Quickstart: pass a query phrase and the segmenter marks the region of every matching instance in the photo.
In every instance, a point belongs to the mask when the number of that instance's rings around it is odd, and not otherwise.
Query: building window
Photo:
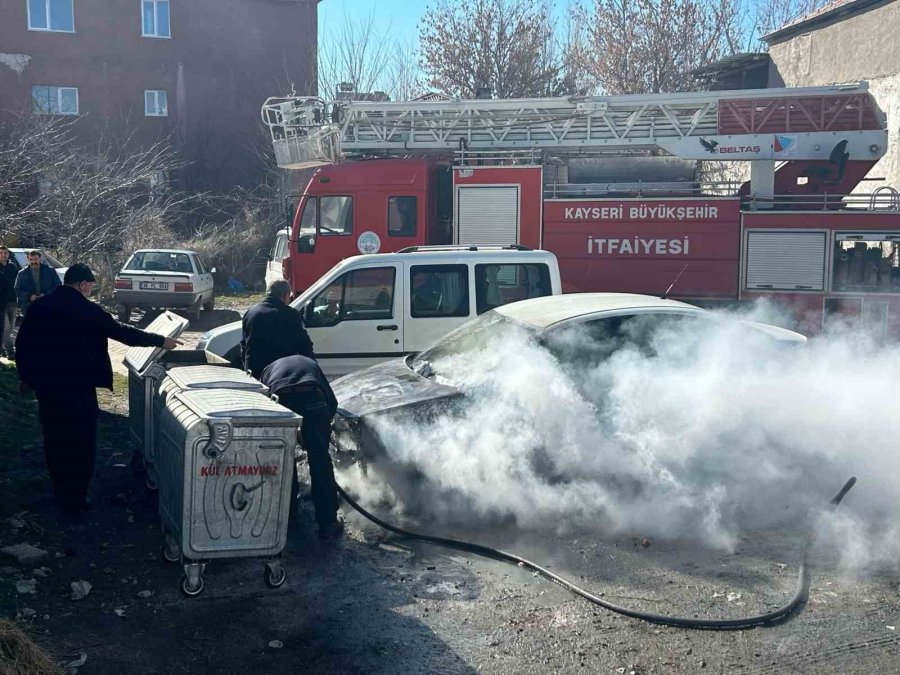
[[[168,116],[167,99],[167,92],[164,90],[145,90],[144,94],[145,98],[145,116],[159,116],[164,117]]]
[[[417,198],[414,196],[391,196],[388,200],[388,235],[408,237],[416,235],[417,223]]]
[[[36,30],[66,32],[74,32],[74,17],[73,0],[28,0],[27,8],[28,12],[28,26],[30,30]]]
[[[169,0],[142,0],[142,36],[149,37],[167,38],[171,37],[170,27],[169,6]]]
[[[78,89],[73,87],[43,86],[32,86],[33,113],[39,114],[77,115],[79,111]]]

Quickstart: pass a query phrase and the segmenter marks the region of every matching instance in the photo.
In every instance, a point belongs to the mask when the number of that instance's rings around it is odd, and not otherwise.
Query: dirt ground
[[[81,662],[78,673],[218,673],[242,670],[257,673],[470,673],[596,672],[601,673],[900,673],[900,578],[886,574],[856,580],[840,576],[832,552],[814,549],[809,602],[791,619],[775,626],[732,632],[689,631],[657,626],[611,614],[520,568],[393,537],[349,512],[347,537],[330,544],[317,540],[309,502],[301,502],[300,517],[291,523],[283,564],[289,574],[285,586],[272,591],[263,584],[263,564],[257,560],[214,561],[206,570],[206,592],[190,600],[179,593],[180,566],[160,560],[160,537],[155,496],[128,468],[132,444],[127,432],[127,392],[123,377],[117,376],[116,393],[103,397],[98,465],[93,484],[94,510],[81,521],[60,521],[47,497],[49,489],[31,403],[0,398],[21,423],[22,434],[7,442],[0,488],[5,493],[0,530],[2,545],[26,542],[49,552],[47,560],[23,566],[0,560],[0,616],[10,617],[62,662]],[[497,546],[535,560],[618,603],[687,616],[732,616],[769,610],[792,593],[799,551],[797,533],[749,532],[733,554],[701,549],[689,543],[654,541],[643,547],[640,538],[546,537],[508,530],[443,533]],[[84,580],[92,585],[86,598],[74,600],[71,583]],[[17,583],[34,579],[34,593],[19,593]]]

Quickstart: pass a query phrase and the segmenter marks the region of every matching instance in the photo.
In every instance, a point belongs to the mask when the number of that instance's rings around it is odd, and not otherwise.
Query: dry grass
[[[0,619],[0,675],[55,675],[62,672],[61,666],[48,655],[14,624],[4,619]]]

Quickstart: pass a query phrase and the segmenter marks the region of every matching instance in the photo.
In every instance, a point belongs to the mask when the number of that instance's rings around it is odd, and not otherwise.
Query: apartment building
[[[267,146],[259,115],[260,105],[269,96],[295,91],[306,93],[316,91],[317,0],[0,0],[0,114],[46,114],[76,116],[78,134],[87,141],[101,134],[115,140],[132,137],[145,144],[166,136],[192,165],[181,174],[190,188],[221,188],[257,181],[262,164],[257,149]]]

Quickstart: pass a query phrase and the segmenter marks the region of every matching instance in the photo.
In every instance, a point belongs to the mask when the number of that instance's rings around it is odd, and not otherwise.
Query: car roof
[[[345,258],[339,265],[346,266],[359,261],[376,261],[382,263],[394,263],[403,261],[415,263],[425,263],[434,261],[450,263],[456,261],[462,262],[483,260],[489,262],[502,258],[527,260],[532,259],[548,260],[555,259],[555,255],[551,251],[541,250],[520,250],[496,247],[461,247],[447,248],[437,247],[433,249],[423,247],[418,250],[411,250],[402,252],[363,254]]]
[[[191,250],[181,249],[141,249],[134,251],[134,254],[139,253],[168,253],[191,254],[196,254],[196,252]]]
[[[519,323],[532,326],[538,329],[544,329],[561,322],[596,313],[640,309],[661,309],[696,312],[706,311],[683,302],[646,295],[623,293],[574,293],[570,294],[545,296],[512,303],[495,308],[494,311]]]

